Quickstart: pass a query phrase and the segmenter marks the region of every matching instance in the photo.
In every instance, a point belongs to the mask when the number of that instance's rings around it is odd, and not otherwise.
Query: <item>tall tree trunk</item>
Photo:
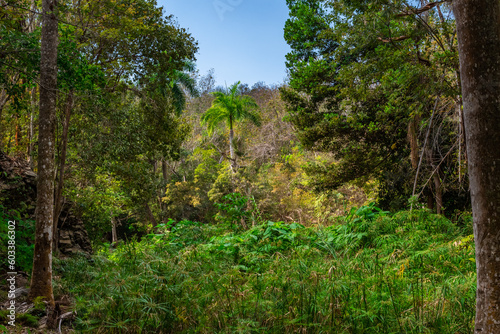
[[[151,225],[155,228],[158,224],[156,220],[148,203],[145,204],[146,213],[148,217],[148,220],[153,224]]]
[[[430,186],[424,191],[427,201],[427,208],[432,211],[434,210],[434,198],[431,187]]]
[[[230,128],[229,139],[230,149],[231,167],[233,171],[234,171],[236,164],[236,160],[233,143],[234,137],[234,132],[232,124],[232,122],[230,122]]]
[[[168,179],[168,167],[167,163],[165,159],[162,159],[161,163],[162,165],[162,171],[163,181],[166,183]]]
[[[40,85],[39,130],[38,169],[35,243],[33,267],[29,297],[30,301],[39,296],[43,297],[53,310],[54,304],[52,285],[52,233],[54,198],[54,158],[55,136],[56,95],[57,85],[57,57],[58,37],[57,4],[57,0],[42,0],[43,22],[41,40]],[[51,322],[47,325],[50,327]]]
[[[443,192],[442,185],[439,175],[439,167],[437,167],[438,170],[434,173],[433,177],[435,192],[436,208],[436,212],[438,215],[443,214],[443,201],[442,196]],[[435,168],[433,164],[433,169]]]
[[[473,212],[477,275],[476,314],[475,333],[488,334],[500,334],[500,160],[499,140],[500,136],[500,0],[453,0],[453,9],[456,17],[459,46],[460,69],[464,110],[464,122],[467,145],[469,177]]]
[[[114,244],[118,241],[117,232],[117,227],[116,220],[112,213],[111,212],[111,216],[112,232],[112,244]]]
[[[0,91],[0,120],[1,122],[2,115],[2,111],[4,107],[8,100],[9,96],[7,94],[6,90],[2,89]]]
[[[434,162],[434,153],[431,146],[429,144],[426,150],[427,159],[431,168],[431,172],[433,173],[432,177],[434,185],[434,196],[436,207],[436,212],[438,215],[443,213],[442,193],[443,195],[442,183],[439,175],[440,169]]]
[[[418,117],[414,116],[410,121],[408,128],[408,138],[410,145],[410,156],[412,167],[416,170],[418,167],[418,153],[419,151],[417,139],[416,129],[418,121]]]
[[[30,113],[29,135],[28,150],[28,161],[30,165],[31,169],[34,169],[33,149],[34,137],[34,114],[36,110],[35,102],[35,98],[36,88],[34,87],[31,92],[30,97],[31,104]]]
[[[19,124],[19,119],[20,118],[16,117],[15,135],[15,143],[16,149],[19,149],[19,141],[21,137],[20,129]]]
[[[57,188],[55,194],[54,220],[53,225],[53,234],[54,238],[53,245],[54,250],[57,251],[59,238],[58,233],[58,225],[59,217],[61,213],[63,202],[62,193],[64,185],[64,177],[67,152],[68,134],[72,108],[73,108],[73,93],[71,90],[68,94],[66,103],[64,124],[63,125],[63,131],[61,139],[61,154],[59,158],[58,179]]]

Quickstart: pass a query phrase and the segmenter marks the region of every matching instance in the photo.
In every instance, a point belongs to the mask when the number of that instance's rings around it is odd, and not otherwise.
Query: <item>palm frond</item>
[[[206,124],[210,132],[213,132],[216,126],[225,120],[229,125],[230,122],[245,119],[249,120],[256,125],[260,126],[260,118],[257,112],[258,106],[254,99],[248,96],[242,96],[240,89],[240,82],[237,82],[224,90],[218,90],[211,93],[214,97],[211,108],[208,109],[202,117],[202,123]]]
[[[228,114],[227,109],[219,107],[220,106],[213,106],[210,108],[203,114],[201,119],[202,123],[207,125],[209,133],[213,133],[215,129],[221,122],[225,121],[229,118]]]
[[[199,96],[199,93],[197,88],[195,79],[185,72],[179,72],[177,76],[176,81],[177,83],[182,85],[185,89],[191,96],[195,97]]]
[[[177,115],[181,114],[186,102],[185,94],[179,86],[178,84],[177,84],[172,87],[173,100],[174,107]]]

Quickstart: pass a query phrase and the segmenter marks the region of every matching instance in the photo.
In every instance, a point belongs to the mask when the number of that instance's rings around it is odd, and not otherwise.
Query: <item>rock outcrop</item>
[[[72,254],[80,252],[88,253],[92,253],[92,249],[89,237],[83,221],[73,213],[70,205],[64,205],[59,220],[59,244],[58,242],[59,251],[64,254]]]
[[[23,159],[16,159],[8,156],[0,151],[0,209],[21,212],[28,215],[33,220],[35,215],[36,195],[36,187],[37,175],[31,169],[28,162]],[[61,253],[68,255],[79,252],[92,253],[91,243],[83,221],[75,214],[71,208],[71,204],[65,204],[60,215],[58,224],[59,238],[58,246]]]
[[[34,212],[36,201],[36,175],[31,169],[28,162],[22,159],[15,159],[8,156],[0,151],[0,203],[5,209],[12,210],[23,211],[34,214]]]

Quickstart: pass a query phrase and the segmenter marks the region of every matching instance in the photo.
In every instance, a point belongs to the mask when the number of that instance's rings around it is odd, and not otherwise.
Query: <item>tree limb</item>
[[[442,3],[447,2],[446,0],[442,1],[439,1],[430,3],[420,8],[416,9],[410,9],[409,11],[401,13],[396,15],[397,17],[401,17],[413,15],[417,15],[425,12],[428,11],[433,8]]]

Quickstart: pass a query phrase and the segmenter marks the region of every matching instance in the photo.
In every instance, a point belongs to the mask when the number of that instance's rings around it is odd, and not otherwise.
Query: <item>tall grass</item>
[[[152,236],[147,240],[126,244],[113,251],[104,248],[90,262],[85,257],[61,261],[57,266],[62,277],[58,290],[74,296],[79,317],[78,330],[100,333],[446,333],[472,333],[475,304],[475,272],[474,253],[470,225],[459,227],[444,218],[422,211],[413,211],[388,216],[384,213],[371,215],[353,213],[334,226],[305,228],[298,224],[268,222],[241,233],[233,233],[217,227],[188,222],[179,223],[171,233]]]

